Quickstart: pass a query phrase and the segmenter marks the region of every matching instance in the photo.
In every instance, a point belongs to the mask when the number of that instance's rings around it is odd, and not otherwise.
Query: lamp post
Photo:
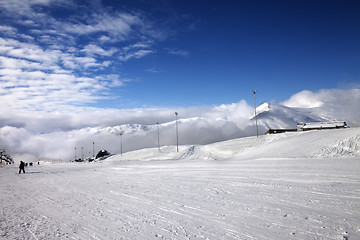
[[[159,124],[157,121],[156,125],[157,123],[157,130],[158,144],[158,149],[160,153],[160,143],[159,130]]]
[[[122,138],[123,134],[121,131],[120,135],[121,141],[121,147],[120,152],[122,157],[123,148],[123,145],[122,140],[123,142]]]
[[[76,152],[77,148],[75,146],[75,161],[77,157],[76,154],[77,156]]]
[[[81,157],[82,155],[81,159],[83,160],[84,159],[83,148],[82,146],[81,148]]]
[[[250,91],[254,94],[254,110],[255,114],[256,128],[256,135],[258,138],[258,128],[257,119],[256,106],[256,102],[255,98],[256,90],[255,90]]]
[[[177,148],[177,152],[179,152],[178,145],[178,119],[177,118],[178,114],[179,113],[175,112],[176,120],[176,136]]]
[[[95,147],[94,146],[95,142],[91,142],[93,143],[93,159],[95,159],[95,154],[94,156],[95,151]]]

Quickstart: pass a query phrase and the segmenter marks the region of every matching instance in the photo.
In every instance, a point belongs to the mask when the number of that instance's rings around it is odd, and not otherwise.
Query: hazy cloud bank
[[[70,108],[68,112],[34,112],[26,114],[19,112],[8,113],[7,118],[1,111],[0,146],[6,148],[18,160],[23,158],[35,160],[39,157],[57,158],[68,160],[75,158],[75,147],[77,156],[81,157],[81,147],[85,157],[91,155],[93,150],[92,142],[95,142],[95,150],[106,149],[113,153],[120,153],[120,133],[124,133],[123,138],[123,152],[148,147],[157,147],[157,123],[159,123],[160,145],[176,145],[175,118],[175,111],[179,112],[179,144],[203,144],[251,135],[255,134],[252,106],[243,100],[237,103],[214,106],[193,107],[172,109],[164,108],[130,109],[126,110],[86,108]],[[358,110],[360,103],[360,92],[356,89],[350,90],[322,90],[318,92],[304,91],[294,95],[288,100],[283,103],[288,106],[296,107],[296,114],[303,112],[322,119],[347,121],[351,127],[353,123],[360,125],[360,114]],[[291,123],[284,121],[279,114],[279,119],[274,116],[266,121],[268,125],[288,127],[296,124],[296,120],[304,116],[293,115]],[[259,120],[260,135],[266,130]]]
[[[87,108],[69,109],[68,113],[46,112],[9,112],[6,118],[1,118],[0,139],[0,145],[5,147],[14,154],[15,159],[22,158],[25,153],[27,158],[37,159],[38,157],[59,158],[68,160],[73,158],[76,146],[80,157],[80,150],[83,146],[85,156],[92,155],[92,142],[96,142],[96,149],[105,148],[112,152],[119,152],[120,144],[120,132],[124,133],[124,152],[145,147],[157,147],[157,124],[158,122],[161,139],[161,145],[171,145],[176,144],[175,137],[175,111],[179,112],[179,144],[193,144],[206,143],[223,140],[249,134],[240,129],[247,126],[252,109],[245,101],[228,105],[181,108],[174,109],[162,108],[134,109],[124,110]]]

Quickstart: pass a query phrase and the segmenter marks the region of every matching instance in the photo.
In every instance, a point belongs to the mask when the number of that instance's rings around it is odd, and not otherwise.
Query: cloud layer
[[[255,131],[252,107],[243,100],[237,103],[214,106],[193,107],[172,109],[164,108],[129,109],[125,110],[86,108],[78,111],[72,109],[59,115],[55,112],[41,112],[37,117],[21,115],[1,119],[2,125],[0,129],[0,145],[8,150],[16,160],[24,159],[34,161],[41,157],[69,160],[75,158],[75,147],[78,158],[83,153],[85,157],[92,155],[94,141],[96,152],[103,148],[113,153],[120,153],[120,133],[123,133],[123,152],[148,147],[157,147],[157,134],[159,129],[161,145],[176,145],[175,111],[179,113],[179,144],[203,144],[246,136],[255,135]],[[357,88],[350,90],[324,90],[317,92],[304,91],[296,94],[286,101],[286,105],[295,107],[292,115],[290,107],[285,108],[285,112],[281,112],[271,115],[271,119],[259,119],[259,131],[262,135],[269,126],[283,127],[296,126],[296,122],[309,116],[330,120],[347,121],[350,126],[360,126],[360,115],[358,108],[360,101],[360,92]],[[286,114],[291,120],[286,120],[282,114]],[[309,103],[305,107],[304,102]]]
[[[124,151],[157,146],[157,126],[161,137],[161,145],[175,145],[175,111],[179,112],[179,144],[195,144],[206,143],[234,138],[251,134],[244,129],[248,124],[252,109],[245,101],[227,105],[183,108],[172,109],[162,108],[134,109],[125,110],[88,108],[78,112],[72,111],[59,115],[55,113],[40,113],[37,117],[22,115],[1,119],[4,124],[0,129],[0,144],[8,149],[14,155],[15,161],[25,157],[29,160],[35,161],[38,157],[54,158],[68,160],[73,159],[75,148],[77,148],[79,158],[81,147],[86,157],[92,154],[92,142],[95,142],[97,151],[103,148],[115,153],[120,151],[120,133],[124,133]]]

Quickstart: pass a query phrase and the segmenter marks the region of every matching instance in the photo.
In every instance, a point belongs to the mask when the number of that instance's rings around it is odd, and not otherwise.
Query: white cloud
[[[94,55],[111,56],[118,51],[114,48],[107,50],[107,51],[100,47],[96,45],[92,44],[87,44],[81,51],[81,52],[85,52],[86,54],[91,56]]]
[[[190,55],[190,52],[185,50],[173,49],[168,49],[168,53],[174,55],[176,55],[186,57]]]
[[[289,100],[287,100],[283,103],[285,106],[303,108],[308,108],[319,107],[323,105],[323,102],[322,97],[320,94],[316,94],[310,91],[305,90],[292,96]]]
[[[53,6],[73,6],[73,4],[71,0],[10,0],[12,1],[4,0],[0,0],[1,9],[3,9],[4,13],[10,16],[18,18],[19,16],[24,17],[35,17],[42,16],[44,15],[34,10],[34,7],[39,6],[48,6],[46,7]]]
[[[51,73],[44,71],[35,70],[35,68],[40,69],[44,69],[39,65],[33,66],[26,61],[17,59],[11,59],[11,62],[5,61],[9,58],[0,58],[1,66],[8,66],[5,68],[0,68],[0,84],[3,90],[0,98],[2,102],[6,102],[8,106],[17,110],[23,111],[26,109],[41,109],[47,111],[56,109],[60,106],[65,106],[69,104],[82,104],[96,101],[94,100],[101,98],[97,95],[97,91],[107,91],[106,87],[94,78],[84,77],[78,77],[71,73],[65,71],[56,73]],[[20,63],[16,66],[22,65],[23,69],[19,68],[15,68],[16,63]],[[34,68],[31,70],[25,70],[29,65]]]
[[[39,45],[21,42],[17,40],[9,38],[8,39],[0,38],[0,53],[6,56],[14,58],[19,58],[34,61],[45,63],[49,65],[55,65],[59,58],[60,51],[54,50],[43,50]]]
[[[325,89],[317,92],[303,91],[294,95],[288,100],[283,103],[285,105],[290,107],[307,108],[311,109],[312,112],[319,115],[322,115],[329,120],[346,121],[350,124],[355,121],[356,123],[360,117],[360,113],[357,109],[359,108],[360,104],[360,89],[339,90],[341,89]]]
[[[124,53],[123,55],[119,56],[119,60],[124,61],[128,61],[129,59],[136,58],[141,58],[153,53],[155,53],[155,51],[154,50],[142,49],[140,50],[136,50],[138,51]]]
[[[142,43],[136,43],[134,44],[133,44],[129,46],[124,47],[123,50],[126,51],[130,51],[134,49],[146,49],[151,47],[151,45],[150,44]]]
[[[360,91],[357,89],[344,90],[336,89],[325,89],[317,92],[314,92],[306,90],[300,92],[294,95],[289,99],[283,102],[284,106],[303,108],[312,108],[321,107],[325,105],[334,104],[345,107],[351,105],[359,103],[360,99]]]
[[[118,13],[114,15],[110,15],[109,13],[103,13],[100,15],[96,14],[92,14],[91,19],[87,19],[85,23],[68,23],[62,24],[57,28],[62,28],[66,32],[70,33],[74,33],[84,35],[96,33],[106,33],[111,36],[117,39],[122,41],[128,38],[131,33],[137,28],[145,24],[138,16],[125,13]]]
[[[128,82],[132,80],[126,79],[121,79],[119,75],[113,74],[109,74],[111,75],[104,75],[96,77],[96,80],[100,82],[101,84],[102,85],[108,87],[119,87],[124,86],[125,82]]]
[[[111,42],[112,40],[110,37],[103,35],[99,38],[99,41],[103,43],[107,42]]]
[[[23,59],[13,58],[0,56],[0,67],[1,67],[0,71],[4,71],[14,69],[18,69],[37,70],[61,70],[55,66],[50,66],[47,64],[31,61]]]
[[[8,34],[14,35],[17,31],[17,29],[10,26],[8,26],[0,25],[0,31],[4,32]]]
[[[131,45],[130,45],[123,48],[118,58],[122,61],[128,61],[129,59],[136,58],[142,58],[150,54],[156,53],[156,50],[151,49],[151,45],[147,43],[136,43]]]

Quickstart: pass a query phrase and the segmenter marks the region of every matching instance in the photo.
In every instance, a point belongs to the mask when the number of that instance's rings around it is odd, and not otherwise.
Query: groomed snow
[[[360,128],[339,130],[328,130],[283,134],[244,138],[206,145],[194,146],[181,146],[178,154],[174,146],[162,147],[160,152],[155,148],[126,153],[121,156],[117,155],[100,162],[86,163],[72,163],[42,164],[26,168],[27,174],[18,174],[17,166],[3,166],[0,170],[0,239],[205,239],[360,239]]]

